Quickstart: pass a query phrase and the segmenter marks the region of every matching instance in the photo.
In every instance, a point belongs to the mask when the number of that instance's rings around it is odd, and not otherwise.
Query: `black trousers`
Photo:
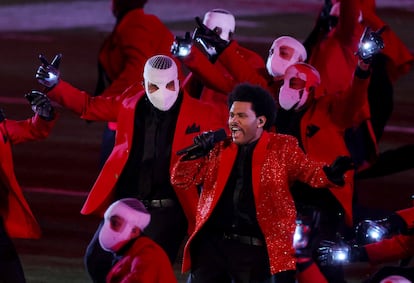
[[[177,205],[171,207],[151,208],[147,208],[151,215],[151,221],[147,228],[143,232],[161,246],[167,254],[172,264],[174,263],[176,259],[181,246],[187,233],[187,220],[181,207],[177,202]],[[98,283],[104,283],[107,275],[112,267],[114,258],[112,253],[104,251],[101,247],[98,240],[99,232],[104,222],[102,221],[89,244],[86,250],[84,261],[86,269],[93,282]]]
[[[271,276],[267,250],[265,245],[259,246],[244,244],[234,240],[225,239],[219,235],[204,234],[199,235],[192,243],[190,250],[192,262],[192,268],[187,283],[277,283],[281,282],[286,283],[294,283],[294,271],[285,272]]]
[[[5,229],[3,221],[0,216],[0,283],[24,283],[26,282],[23,269],[15,247],[12,241],[8,235]]]

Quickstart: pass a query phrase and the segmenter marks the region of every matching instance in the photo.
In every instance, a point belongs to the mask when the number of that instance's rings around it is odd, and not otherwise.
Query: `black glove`
[[[371,30],[369,27],[365,28],[364,32],[361,37],[359,42],[357,54],[360,59],[366,64],[370,64],[374,55],[379,53],[384,47],[384,43],[381,34],[386,28],[385,26],[375,32]]]
[[[321,266],[336,265],[340,265],[347,264],[353,262],[364,261],[368,261],[368,257],[365,248],[357,246],[357,245],[340,240],[337,241],[337,242],[325,240],[320,243],[318,250],[318,261]]]
[[[211,149],[213,149],[215,142],[215,132],[211,131],[207,131],[209,132],[204,132],[195,137],[194,137],[193,141],[195,145],[197,145],[198,146],[194,149],[188,152],[183,158],[185,160],[191,160],[199,158],[207,155]]]
[[[193,40],[199,43],[208,54],[209,54],[210,58],[216,58],[228,45],[228,41],[221,39],[220,35],[216,32],[210,29],[204,25],[199,17],[196,17],[195,19],[198,27],[195,30],[193,34]]]
[[[360,245],[362,245],[380,241],[385,238],[391,237],[398,234],[404,234],[408,233],[407,224],[398,214],[394,213],[389,216],[383,219],[379,220],[366,220],[362,221],[356,226],[355,231],[357,242]]]
[[[49,90],[53,88],[58,82],[60,78],[60,74],[59,70],[58,70],[62,55],[61,54],[57,54],[54,58],[52,62],[53,63],[49,63],[43,55],[39,55],[39,58],[42,63],[42,65],[38,68],[35,76],[39,83],[45,86]]]
[[[4,121],[5,120],[5,116],[4,112],[2,108],[0,108],[0,122]]]
[[[348,170],[354,169],[354,164],[351,158],[347,156],[340,156],[335,159],[335,161],[329,166],[324,166],[323,169],[328,179],[333,183],[339,186],[343,186],[345,184],[344,175]]]
[[[49,121],[53,120],[55,116],[54,113],[54,108],[53,108],[49,99],[45,94],[39,91],[33,90],[29,93],[25,94],[25,98],[29,101],[33,111],[39,115],[42,118],[48,121]]]
[[[184,37],[182,37],[176,36],[174,41],[171,47],[171,54],[176,57],[184,57],[190,54],[191,52],[191,48],[193,44],[193,41],[191,37],[190,32],[186,32]]]
[[[298,214],[296,221],[296,227],[294,235],[293,243],[293,247],[295,250],[295,256],[298,258],[309,258],[309,259],[313,257],[313,253],[317,247],[317,243],[318,239],[317,236],[319,231],[319,227],[320,211],[312,210],[305,214]]]

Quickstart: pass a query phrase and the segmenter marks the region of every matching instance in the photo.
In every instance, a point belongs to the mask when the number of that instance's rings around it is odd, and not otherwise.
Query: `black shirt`
[[[252,157],[254,149],[258,141],[247,145],[239,146],[237,157],[226,185],[217,205],[205,226],[205,231],[211,233],[231,233],[256,237],[262,239],[264,238],[256,218],[256,210],[253,192],[252,179]]]
[[[128,160],[117,184],[116,191],[116,199],[131,197],[148,200],[155,199],[166,199],[164,198],[177,199],[170,181],[170,175],[169,171],[170,167],[171,153],[177,118],[182,99],[181,94],[171,109],[167,111],[161,111],[157,109],[150,103],[146,97],[140,100],[136,106],[135,115],[133,141],[130,155]]]

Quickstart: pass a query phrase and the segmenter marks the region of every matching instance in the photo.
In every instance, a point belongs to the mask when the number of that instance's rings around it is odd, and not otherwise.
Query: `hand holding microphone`
[[[185,160],[193,160],[203,156],[207,155],[209,151],[213,148],[215,144],[226,139],[227,135],[224,129],[220,129],[216,131],[210,131],[201,133],[193,139],[194,144],[183,149],[178,151],[177,155],[186,155],[182,158]]]

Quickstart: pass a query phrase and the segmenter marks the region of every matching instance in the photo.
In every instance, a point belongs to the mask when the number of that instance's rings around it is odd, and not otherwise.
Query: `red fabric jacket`
[[[385,239],[379,242],[370,244],[364,246],[367,252],[370,262],[376,264],[400,260],[405,258],[414,256],[414,235],[397,235],[389,239]],[[414,229],[414,207],[400,210],[395,213],[402,217],[407,224],[408,229]]]
[[[409,208],[397,211],[396,212],[397,214],[403,218],[407,225],[407,229],[414,229],[414,207],[411,207]]]
[[[107,283],[176,283],[177,281],[172,267],[168,257],[161,247],[148,237],[144,236],[140,236],[122,257],[112,268],[108,274],[106,280]]]
[[[144,67],[146,60],[155,55],[170,55],[170,50],[174,37],[168,28],[155,15],[145,14],[144,9],[135,9],[128,12],[116,26],[112,32],[105,40],[99,52],[99,62],[103,68],[111,84],[100,94],[103,96],[109,96],[120,95],[130,86],[137,82],[141,82]],[[110,129],[116,129],[116,124],[110,123]]]
[[[107,207],[114,201],[113,197],[116,183],[124,167],[129,156],[132,143],[135,109],[137,102],[145,96],[145,92],[141,90],[141,86],[137,84],[126,90],[122,95],[111,97],[92,97],[61,80],[48,94],[51,99],[80,115],[85,120],[115,121],[118,125],[113,151],[104,165],[81,211],[82,214],[96,214],[102,216]],[[179,157],[174,152],[193,144],[194,137],[204,131],[215,130],[221,126],[216,115],[211,115],[212,111],[210,106],[190,97],[185,92],[175,130],[170,165],[172,166]],[[189,230],[191,230],[194,220],[198,196],[197,189],[185,191],[176,191],[179,200],[189,221]],[[185,132],[192,129],[189,134]]]
[[[361,79],[354,77],[351,88],[344,92],[336,95],[327,95],[322,97],[317,100],[307,109],[300,122],[301,138],[305,153],[311,158],[331,164],[338,156],[343,155],[349,156],[349,152],[344,140],[344,133],[345,129],[352,127],[354,122],[353,117],[362,107],[366,99],[367,92],[366,91],[369,83],[369,79]],[[341,204],[345,211],[345,219],[347,224],[352,228],[352,198],[354,187],[354,171],[348,171],[345,175],[346,183],[342,190],[333,189],[329,189]],[[313,135],[308,132],[311,126],[315,126],[319,128]]]
[[[9,236],[13,238],[39,238],[41,234],[40,228],[23,194],[22,190],[17,181],[15,176],[11,146],[13,144],[42,139],[48,136],[56,120],[48,121],[41,119],[37,114],[33,117],[23,121],[5,120],[0,123],[0,131],[1,135],[0,148],[0,174],[1,182],[8,191],[7,202],[8,206],[4,212],[2,207],[0,210],[4,213],[3,217],[6,230]]]
[[[358,23],[358,19],[360,11],[359,0],[347,0],[341,2],[339,19],[336,27],[329,32],[326,38],[322,39],[318,45],[314,47],[310,58],[308,58],[308,63],[315,67],[320,74],[321,80],[321,87],[318,89],[319,95],[330,95],[340,93],[346,90],[351,83],[353,74],[357,64],[357,56],[355,56],[360,36],[362,32],[362,26]]]
[[[254,150],[252,162],[252,173],[253,191],[255,199],[257,220],[264,235],[269,256],[271,270],[272,274],[287,270],[295,270],[295,259],[292,245],[295,226],[296,210],[288,187],[297,179],[314,187],[325,187],[332,184],[327,180],[322,168],[323,163],[314,162],[307,158],[300,149],[296,139],[290,136],[264,132]],[[211,215],[224,189],[234,164],[238,149],[236,144],[222,142],[211,151],[208,159],[200,159],[192,161],[180,161],[173,167],[172,182],[177,190],[187,190],[199,184],[203,184],[197,211],[196,228],[186,244],[184,252],[183,271],[187,271],[191,265],[189,249],[194,238]]]
[[[414,63],[414,57],[407,47],[388,25],[386,29],[381,35],[384,41],[384,48],[382,51],[390,60],[387,66],[387,70],[390,77],[393,82],[410,71]],[[376,13],[376,7],[375,0],[365,0],[361,2],[361,8],[363,21],[362,24],[369,27],[375,31],[387,25]]]
[[[414,256],[414,235],[397,235],[389,239],[385,239],[379,242],[366,245],[364,247],[368,255],[369,262],[374,264],[378,264],[400,260],[405,258]]]
[[[200,100],[208,103],[214,106],[220,116],[224,126],[227,125],[229,112],[227,102],[227,97],[237,83],[247,82],[247,80],[240,80],[232,70],[232,68],[226,64],[219,58],[229,56],[236,56],[238,60],[242,60],[243,69],[236,71],[241,72],[245,69],[251,68],[256,69],[263,67],[264,63],[263,59],[256,53],[239,45],[236,41],[231,41],[215,63],[211,63],[208,59],[197,47],[193,46],[190,54],[182,59],[183,64],[192,72],[187,77],[185,81],[184,86],[188,93],[192,94],[196,91],[193,87],[193,80],[200,81],[204,86],[201,95]]]
[[[101,96],[109,96],[120,95],[130,86],[137,82],[142,81],[142,76],[145,63],[151,57],[155,55],[170,55],[170,50],[174,37],[168,28],[154,15],[145,14],[143,9],[134,9],[127,13],[115,27],[112,33],[106,39],[103,44],[99,53],[99,61],[112,83],[105,90]]]

